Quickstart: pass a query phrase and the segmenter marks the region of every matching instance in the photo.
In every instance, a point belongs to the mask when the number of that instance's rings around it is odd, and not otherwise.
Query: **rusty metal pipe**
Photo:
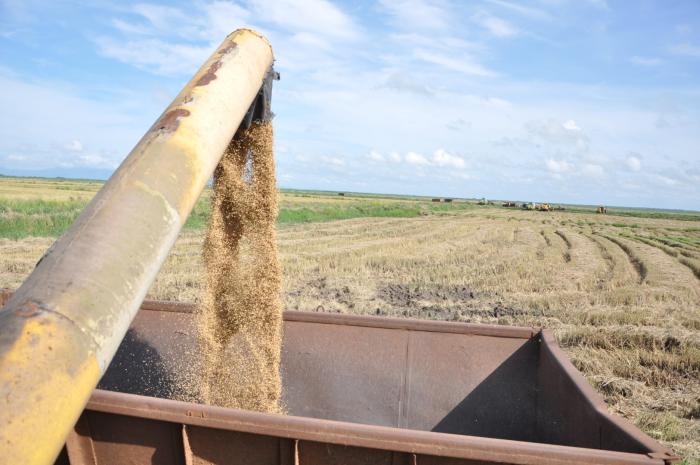
[[[53,462],[99,379],[109,364],[150,286],[224,151],[259,92],[273,61],[271,46],[262,36],[252,30],[238,30],[227,37],[144,136],[67,232],[52,245],[31,274],[0,312],[0,462],[11,464],[49,464]]]

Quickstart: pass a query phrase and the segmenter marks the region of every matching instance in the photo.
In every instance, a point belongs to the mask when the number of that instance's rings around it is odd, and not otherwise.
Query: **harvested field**
[[[286,309],[399,316],[488,323],[544,326],[552,329],[575,364],[606,399],[611,410],[632,420],[650,435],[668,444],[691,462],[700,458],[700,228],[697,222],[677,219],[626,217],[565,212],[548,213],[477,206],[457,203],[433,211],[422,207],[431,200],[367,199],[285,192],[280,199],[281,211],[334,209],[363,208],[363,201],[381,206],[398,205],[408,211],[418,211],[419,215],[360,217],[350,219],[283,223],[278,226],[278,245],[283,271],[283,302]],[[150,298],[196,302],[201,297],[204,280],[202,257],[204,229],[185,229],[150,292]],[[30,237],[18,240],[0,239],[0,287],[16,288],[54,239]]]

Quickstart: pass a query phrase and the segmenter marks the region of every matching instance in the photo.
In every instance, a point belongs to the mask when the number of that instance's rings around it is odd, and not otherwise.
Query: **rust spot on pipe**
[[[27,301],[21,306],[15,310],[15,314],[20,317],[29,318],[35,316],[40,313],[41,309],[40,305],[32,301]]]
[[[162,116],[157,126],[158,131],[165,133],[172,132],[176,130],[179,124],[179,119],[182,117],[186,117],[190,115],[190,111],[185,109],[175,109],[169,111]]]
[[[204,75],[200,77],[194,87],[201,86],[205,86],[217,78],[216,72],[219,70],[222,65],[221,59],[228,53],[236,48],[236,43],[231,43],[223,48],[218,52],[219,58],[211,64],[209,68]]]
[[[207,71],[197,82],[195,86],[204,86],[209,84],[209,83],[217,78],[216,73],[221,66],[221,61],[217,60],[211,65]]]

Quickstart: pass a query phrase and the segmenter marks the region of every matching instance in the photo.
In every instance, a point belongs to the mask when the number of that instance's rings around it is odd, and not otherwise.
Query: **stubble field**
[[[283,301],[286,309],[366,314],[545,327],[552,329],[570,357],[607,401],[610,410],[631,420],[652,436],[668,444],[690,463],[700,460],[700,224],[694,216],[641,214],[623,216],[573,212],[535,212],[476,205],[472,203],[436,204],[429,199],[383,198],[287,191],[281,195],[278,240],[284,276]],[[96,183],[16,180],[0,178],[0,287],[16,288],[31,271],[36,261],[100,186]],[[206,193],[151,289],[149,298],[198,302],[203,282],[202,248],[208,201]]]

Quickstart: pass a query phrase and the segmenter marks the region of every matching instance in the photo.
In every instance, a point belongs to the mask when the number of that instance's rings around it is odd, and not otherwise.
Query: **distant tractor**
[[[607,214],[607,208],[604,206],[599,206],[596,211],[597,214]]]
[[[515,208],[518,206],[517,203],[508,201],[503,203],[502,206],[508,208]]]
[[[522,205],[522,209],[527,210],[535,210],[537,205],[531,202],[529,203],[523,203]]]
[[[545,211],[547,212],[552,211],[552,208],[550,204],[546,203],[541,203],[543,204],[537,204],[536,206],[536,210],[539,211]]]

